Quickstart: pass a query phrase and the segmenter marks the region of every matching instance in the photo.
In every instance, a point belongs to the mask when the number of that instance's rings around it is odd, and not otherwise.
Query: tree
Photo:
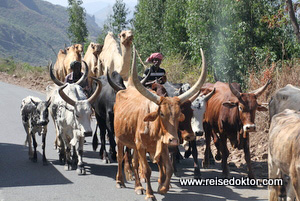
[[[126,8],[126,4],[122,1],[124,0],[116,0],[115,4],[113,6],[113,13],[110,15],[108,17],[106,21],[101,30],[101,34],[99,36],[97,40],[99,43],[103,44],[105,36],[106,36],[108,31],[109,31],[113,32],[115,36],[119,34],[121,31],[126,29],[130,21],[126,20],[128,13],[129,15],[129,10],[130,9]]]
[[[69,5],[67,9],[69,16],[69,26],[67,32],[68,36],[71,40],[72,43],[82,43],[86,42],[88,34],[88,31],[86,25],[86,14],[85,9],[80,6],[83,2],[80,0],[68,0],[68,5]]]

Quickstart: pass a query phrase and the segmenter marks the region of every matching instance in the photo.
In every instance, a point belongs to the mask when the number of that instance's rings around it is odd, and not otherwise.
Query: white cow
[[[82,160],[83,150],[84,137],[92,135],[92,130],[90,124],[90,120],[92,112],[92,108],[91,103],[96,100],[101,91],[101,81],[96,79],[97,83],[97,88],[94,93],[88,100],[82,88],[77,84],[66,84],[58,88],[54,88],[48,95],[51,99],[50,111],[52,115],[55,122],[56,127],[60,141],[61,148],[61,152],[65,153],[64,160],[65,158],[65,169],[67,170],[71,169],[72,165],[76,165],[77,161],[77,174],[85,174],[84,164]],[[52,69],[50,69],[50,75],[54,82],[59,85],[59,81],[53,74]],[[71,159],[71,147],[76,148],[76,154],[74,150],[73,155]],[[77,155],[78,157],[78,163],[77,160]]]

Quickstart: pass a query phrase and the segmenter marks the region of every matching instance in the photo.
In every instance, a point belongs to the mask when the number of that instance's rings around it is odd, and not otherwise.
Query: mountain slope
[[[51,49],[50,45],[57,53],[59,49],[64,48],[64,44],[71,45],[66,32],[68,25],[68,14],[65,7],[54,5],[47,2],[39,0],[0,0],[0,57],[13,57],[15,60],[20,61],[27,62],[34,65],[46,65],[50,59],[55,61],[55,55]],[[100,28],[96,24],[90,16],[87,16],[87,25],[90,35],[91,40],[94,40],[100,32]]]

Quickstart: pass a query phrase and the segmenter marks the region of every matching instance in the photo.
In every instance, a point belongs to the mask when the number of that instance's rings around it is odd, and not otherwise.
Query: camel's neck
[[[119,73],[120,73],[120,74],[124,80],[125,81],[127,81],[129,76],[130,65],[131,57],[131,46],[124,46],[122,43],[121,45],[121,49],[122,59],[123,63],[122,68]]]

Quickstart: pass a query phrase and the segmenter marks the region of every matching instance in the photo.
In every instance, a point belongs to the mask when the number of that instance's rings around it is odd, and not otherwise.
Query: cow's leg
[[[32,138],[33,142],[33,146],[34,150],[32,161],[35,162],[37,162],[37,155],[36,151],[37,143],[35,138],[35,134],[31,133]]]
[[[275,179],[280,177],[281,176],[277,174],[280,174],[278,167],[272,162],[272,155],[270,154],[270,150],[268,150],[268,178],[271,179]],[[269,190],[269,201],[278,201],[279,193],[279,186],[268,186]]]
[[[25,146],[27,143],[28,147],[28,154],[30,161],[33,157],[32,144],[31,138],[31,134],[29,130],[28,122],[24,122],[26,123],[23,123],[24,128],[26,132],[26,137]]]
[[[207,123],[203,123],[203,127],[205,132],[205,138],[206,146],[204,155],[203,164],[202,163],[203,168],[208,168],[209,166],[209,160],[211,152],[210,141],[211,143],[211,132],[212,132],[210,127]]]
[[[108,136],[110,144],[109,156],[110,162],[112,162],[116,161],[116,149],[115,151],[116,143],[114,137],[114,126],[113,124],[114,120],[114,116],[113,111],[108,111],[107,113],[106,124],[108,132]]]
[[[166,169],[163,162],[162,157],[160,157],[159,161],[157,163],[159,172],[159,176],[158,181],[159,185],[158,189],[160,189],[161,188],[163,183],[165,182],[166,178]]]
[[[63,143],[65,146],[65,165],[64,169],[67,170],[71,170],[72,168],[71,152],[71,146],[70,141],[67,137],[66,134],[62,134],[61,130],[59,135],[62,139],[64,143]]]
[[[188,148],[185,152],[184,156],[185,158],[189,158],[189,157],[192,153],[192,151],[191,142],[188,142]]]
[[[77,169],[78,170],[76,170],[79,175],[86,174],[86,171],[84,167],[83,158],[83,149],[84,141],[84,137],[79,137],[79,141],[77,149],[76,148],[78,158]]]
[[[290,186],[290,191],[293,191],[294,196],[292,198],[296,197],[296,200],[299,201],[300,201],[300,172],[299,161],[298,164],[296,158],[293,158],[290,167],[290,184],[291,182],[292,186]]]
[[[137,147],[138,156],[141,163],[140,164],[142,167],[144,173],[145,173],[147,187],[146,185],[146,198],[144,198],[148,201],[152,201],[156,200],[155,196],[153,195],[153,191],[151,185],[150,179],[151,175],[151,169],[147,161],[146,154],[146,150],[140,147]],[[168,159],[169,161],[169,157],[168,155]]]
[[[221,147],[220,146],[222,157],[222,166],[223,174],[225,178],[228,178],[229,174],[229,168],[227,163],[228,155],[229,157],[229,152],[227,146],[227,137],[225,135],[221,135],[220,145]]]
[[[174,171],[174,175],[177,176],[179,176],[178,173],[176,165],[176,158],[178,151],[179,153],[178,146],[174,147],[169,147],[170,154],[170,158],[172,166]]]
[[[132,162],[131,152],[131,148],[130,150],[127,146],[125,149],[125,153],[123,158],[124,164],[124,169],[125,177],[127,181],[131,181],[134,180],[133,176],[133,172],[131,166],[132,168],[131,160]]]
[[[168,189],[169,191],[171,177],[174,171],[169,157],[169,153],[167,145],[163,145],[163,149],[161,155],[161,159],[164,165],[165,169],[165,180],[160,188],[159,187],[158,193],[163,194],[167,193]]]
[[[58,136],[58,140],[59,144],[58,149],[59,156],[59,160],[61,165],[66,163],[66,151],[64,142],[62,138],[60,137],[62,136]]]
[[[247,134],[247,138],[242,140],[244,140],[244,148],[245,160],[247,164],[248,170],[248,177],[251,178],[255,178],[254,175],[251,164],[251,158],[250,154],[249,141],[249,137]]]
[[[198,153],[196,144],[196,140],[191,141],[190,143],[192,150],[192,154],[194,161],[194,178],[200,178],[201,175],[200,168],[198,160]]]
[[[134,171],[135,179],[135,190],[136,194],[141,195],[145,193],[145,189],[142,187],[139,176],[139,165],[138,154],[136,150],[135,150],[133,154],[133,163],[132,163]],[[125,165],[124,166],[125,168]]]
[[[106,127],[104,123],[102,121],[100,124],[99,122],[100,136],[101,144],[100,149],[99,156],[100,154],[100,159],[105,160],[107,164],[108,162],[108,156],[106,150]]]
[[[45,152],[46,142],[46,133],[42,134],[42,142],[43,156],[43,165],[47,165],[47,161]]]
[[[124,183],[123,173],[122,170],[122,165],[124,153],[124,145],[120,142],[117,141],[117,148],[118,152],[117,157],[118,165],[118,169],[116,177],[116,187],[119,188],[124,188],[126,187]]]

